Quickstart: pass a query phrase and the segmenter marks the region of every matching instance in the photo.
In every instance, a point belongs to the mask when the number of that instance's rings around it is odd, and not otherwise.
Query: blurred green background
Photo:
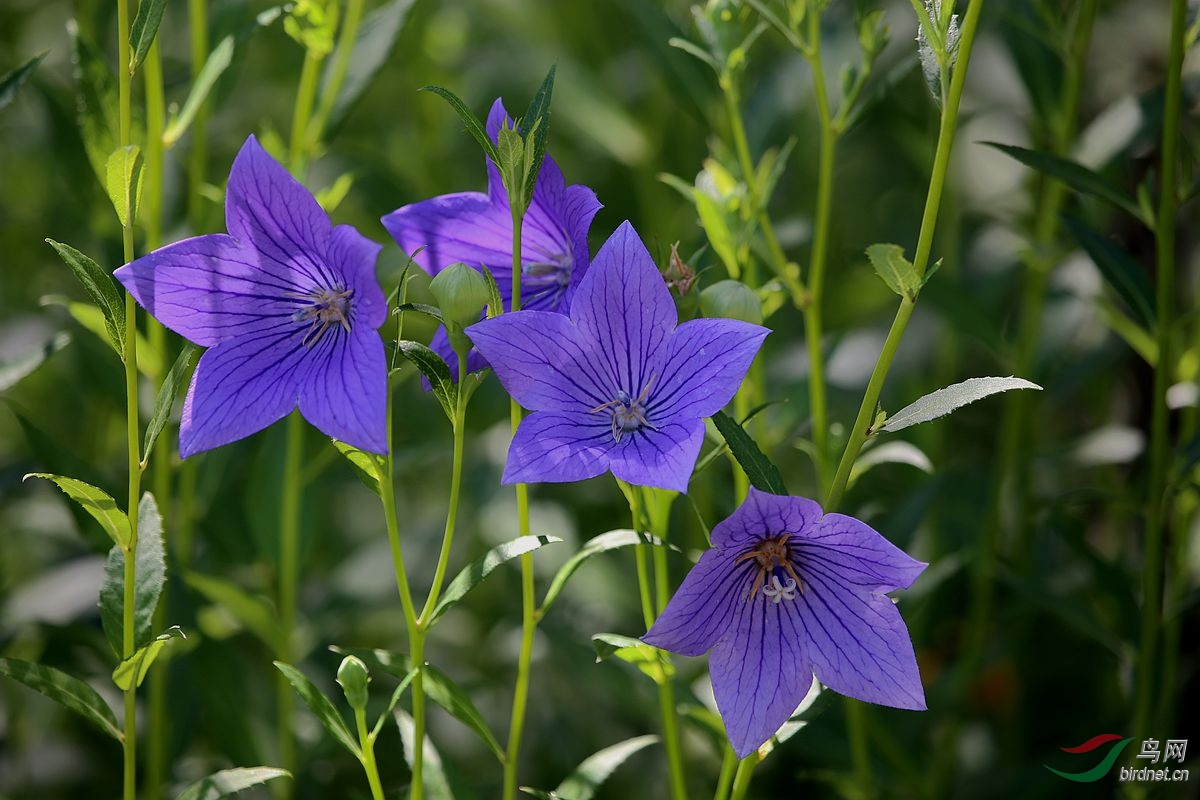
[[[1099,732],[1130,730],[1132,662],[1138,636],[1141,496],[1151,370],[1104,322],[1111,294],[1090,260],[1063,243],[1053,251],[1054,272],[1032,379],[1042,384],[1027,453],[1035,503],[1026,517],[1006,520],[1003,543],[1027,534],[1034,548],[1030,569],[1002,567],[981,674],[959,675],[970,573],[994,482],[1001,397],[900,435],[930,457],[933,474],[895,463],[873,469],[854,486],[844,507],[932,566],[901,601],[927,685],[928,713],[871,709],[870,739],[877,782],[884,796],[1030,797],[1109,796],[1114,783],[1068,784],[1042,766]],[[705,243],[694,209],[657,176],[671,172],[690,184],[728,129],[715,74],[667,40],[698,37],[688,3],[629,0],[416,0],[389,60],[309,170],[308,186],[320,191],[348,171],[355,182],[332,216],[386,243],[380,277],[393,283],[404,260],[377,220],[396,207],[431,195],[484,188],[483,158],[445,102],[416,90],[431,82],[451,88],[482,116],[495,96],[522,110],[551,63],[558,67],[550,151],[570,182],[591,185],[604,205],[591,230],[592,251],[626,218],[662,261],[674,241],[686,257]],[[111,269],[120,265],[120,230],[79,138],[69,26],[116,60],[112,3],[6,0],[0,7],[0,74],[47,50],[34,76],[0,117],[0,362],[13,360],[64,329],[74,340],[35,374],[0,396],[0,651],[104,682],[111,667],[95,604],[106,538],[52,487],[20,481],[32,470],[73,474],[119,495],[123,477],[123,382],[112,351],[45,296],[85,297],[44,239],[67,242]],[[946,260],[922,301],[882,398],[889,411],[952,381],[1012,372],[1017,302],[1037,176],[979,141],[1043,146],[1063,67],[1035,34],[1074,5],[1053,0],[996,0],[986,5],[933,257]],[[937,108],[916,67],[915,18],[907,1],[857,4],[885,10],[892,37],[876,72],[890,83],[839,146],[826,310],[832,419],[849,426],[896,301],[862,255],[874,241],[915,246],[936,137]],[[596,749],[658,728],[654,686],[626,663],[594,663],[591,634],[642,634],[632,554],[621,551],[590,560],[539,629],[521,782],[549,789]],[[336,696],[334,645],[403,649],[404,635],[378,504],[326,442],[310,430],[301,606],[306,673]],[[230,615],[189,590],[172,562],[170,619],[190,634],[169,665],[172,785],[225,766],[273,763],[274,675],[269,650]],[[206,197],[190,200],[184,171],[191,135],[167,153],[166,239],[223,230],[220,190],[234,154],[248,134],[287,134],[303,52],[277,23],[246,33],[267,3],[212,0],[210,41],[239,32],[232,63],[210,97]],[[1077,156],[1132,193],[1156,163],[1168,22],[1165,2],[1102,2],[1083,84]],[[272,596],[281,429],[197,458],[195,508],[168,507],[168,527],[191,527],[190,569]],[[122,777],[117,747],[56,706],[10,681],[0,681],[0,798],[115,797]],[[742,95],[753,153],[797,139],[770,208],[788,257],[806,264],[818,146],[808,65],[768,31],[751,52]],[[467,688],[494,731],[505,732],[520,631],[518,571],[503,567],[437,628],[427,658]],[[428,587],[443,523],[450,468],[450,427],[411,375],[395,398],[396,453],[405,554],[418,593]],[[515,500],[498,481],[508,437],[507,400],[493,379],[470,406],[464,502],[452,568],[515,534]],[[800,315],[788,306],[773,314],[763,357],[770,401],[759,433],[795,494],[815,493],[811,462],[796,442],[807,435],[806,362]],[[758,769],[752,794],[761,798],[851,794],[843,704],[837,700]],[[630,524],[622,496],[608,477],[534,490],[533,531],[566,539],[536,555],[543,582],[588,537]],[[299,798],[367,797],[359,767],[311,718],[301,714]],[[461,798],[497,796],[501,769],[467,728],[434,707],[430,731]],[[161,35],[168,103],[182,104],[191,82],[185,4],[169,2]],[[662,751],[649,747],[616,772],[598,798],[665,797]],[[1118,241],[1151,271],[1153,235],[1093,201],[1070,195],[1066,206]],[[852,3],[837,0],[825,14],[824,45],[830,79],[857,57]],[[692,480],[692,498],[710,525],[732,510],[732,466],[723,458]],[[711,792],[721,754],[703,728],[684,722],[689,778],[696,797]],[[1180,710],[1196,707],[1196,563],[1188,575]],[[392,796],[407,781],[397,733],[390,728],[376,750]],[[671,539],[689,549],[705,546],[691,506],[676,502]],[[1180,293],[1196,296],[1196,238],[1180,226]],[[680,692],[705,675],[704,659],[679,659]],[[725,275],[706,250],[694,262],[706,284]],[[1186,738],[1196,724],[1185,714],[1158,738]],[[405,335],[424,339],[433,331],[413,317]],[[381,703],[393,685],[378,675],[374,694]],[[671,566],[677,581],[688,564],[676,555]]]

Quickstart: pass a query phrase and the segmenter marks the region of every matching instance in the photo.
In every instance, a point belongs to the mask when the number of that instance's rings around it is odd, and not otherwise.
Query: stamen
[[[653,374],[650,379],[642,389],[637,399],[632,399],[630,393],[621,388],[617,390],[615,399],[591,409],[589,413],[597,413],[611,408],[612,420],[612,434],[615,441],[619,443],[625,434],[643,427],[658,431],[657,427],[650,423],[642,406],[647,398],[655,376]]]
[[[331,325],[337,324],[348,334],[351,330],[349,317],[350,311],[350,299],[354,293],[352,289],[334,289],[316,288],[309,293],[285,293],[285,297],[308,301],[308,305],[295,312],[292,316],[293,321],[310,323],[302,340],[305,347],[310,348],[320,340]]]
[[[791,534],[785,533],[776,537],[764,540],[752,549],[738,556],[734,562],[735,566],[752,560],[756,567],[754,580],[749,593],[749,599],[753,599],[761,588],[765,596],[777,604],[784,600],[793,600],[804,591],[803,584],[792,562],[788,541]],[[787,576],[786,585],[780,578],[785,572]]]

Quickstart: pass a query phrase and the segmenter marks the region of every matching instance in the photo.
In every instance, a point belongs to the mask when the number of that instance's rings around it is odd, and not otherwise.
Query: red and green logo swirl
[[[1099,734],[1078,746],[1060,748],[1065,752],[1074,754],[1087,753],[1112,742],[1119,742],[1110,748],[1106,756],[1092,768],[1086,771],[1078,773],[1070,773],[1061,771],[1044,764],[1050,771],[1064,778],[1077,782],[1093,782],[1101,778],[1110,770],[1124,748],[1131,742],[1133,738],[1123,738],[1119,734]]]

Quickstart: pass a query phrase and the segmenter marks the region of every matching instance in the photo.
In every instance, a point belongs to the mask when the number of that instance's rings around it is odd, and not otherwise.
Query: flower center
[[[349,317],[351,305],[350,300],[353,293],[353,289],[337,289],[315,288],[308,293],[286,293],[285,296],[305,301],[305,305],[292,315],[292,321],[309,323],[303,339],[303,344],[309,348],[316,344],[331,326],[338,325],[348,333],[351,329]]]
[[[574,258],[569,252],[559,254],[540,254],[541,260],[525,263],[522,267],[523,286],[530,290],[525,299],[525,305],[542,296],[549,296],[549,305],[555,305],[570,284]]]
[[[629,393],[622,389],[617,390],[615,399],[590,410],[593,414],[607,410],[611,413],[612,421],[612,433],[615,441],[620,442],[625,433],[635,431],[644,426],[653,430],[658,429],[647,420],[644,404],[647,398],[653,379],[653,375],[635,400]]]
[[[804,591],[803,584],[795,570],[788,542],[791,534],[785,533],[776,537],[763,540],[750,550],[738,556],[734,563],[754,562],[756,573],[749,595],[750,600],[762,589],[764,595],[777,605],[785,600],[793,600]]]

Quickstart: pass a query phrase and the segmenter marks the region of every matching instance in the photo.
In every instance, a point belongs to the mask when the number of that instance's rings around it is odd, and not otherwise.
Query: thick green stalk
[[[983,0],[971,0],[966,12],[958,48],[957,62],[942,110],[938,141],[917,247],[913,263],[918,275],[923,277],[928,266],[938,214],[958,122],[958,109],[964,89],[968,67]],[[865,394],[825,503],[826,511],[836,509],[840,502],[853,465],[868,435],[878,401],[891,364],[915,307],[915,300],[905,297],[901,302],[869,381]]]
[[[321,141],[331,113],[346,77],[351,56],[355,48],[358,31],[362,20],[364,8],[364,0],[348,0],[346,13],[340,29],[337,47],[330,70],[329,80],[322,89],[321,98],[308,129],[308,144],[310,152]]]
[[[385,800],[385,795],[379,775],[375,757],[374,748],[375,741],[368,730],[366,723],[365,708],[355,708],[354,712],[357,732],[362,753],[361,762],[369,784],[373,800]]]
[[[726,744],[724,752],[716,790],[714,796],[714,800],[729,800],[729,796],[735,775],[739,765],[739,761],[731,746]]]
[[[1180,128],[1183,43],[1187,22],[1185,0],[1173,0],[1171,21],[1169,57],[1165,93],[1160,175],[1160,195],[1155,224],[1157,267],[1157,329],[1158,358],[1155,366],[1149,459],[1150,472],[1145,500],[1146,530],[1143,583],[1143,609],[1133,736],[1148,736],[1154,713],[1155,677],[1167,676],[1174,683],[1176,653],[1162,650],[1163,670],[1156,670],[1160,630],[1163,623],[1162,589],[1163,571],[1169,568],[1164,546],[1167,511],[1167,475],[1171,457],[1166,392],[1173,379],[1174,367],[1171,352],[1171,329],[1174,321],[1175,285],[1175,231],[1178,196],[1176,187]],[[1186,557],[1186,540],[1182,532],[1172,540],[1177,560]],[[1163,684],[1160,690],[1170,695],[1174,687]]]
[[[537,624],[533,558],[530,553],[520,555],[522,594],[522,637],[512,709],[508,742],[504,767],[504,784],[503,797],[507,800],[517,800],[517,775],[522,734],[527,703],[534,635]],[[524,210],[510,195],[513,247],[511,309],[516,312],[521,308],[522,248],[522,234]],[[529,535],[530,529],[527,485],[519,483],[515,485],[518,520],[518,535]],[[514,437],[523,417],[521,406],[514,399],[510,403],[510,417],[512,432]]]
[[[280,630],[277,659],[286,663],[294,663],[293,643],[297,615],[298,561],[300,526],[301,483],[300,479],[303,456],[304,420],[295,409],[286,420],[286,442],[280,522],[280,543],[278,585],[278,601]],[[290,683],[281,675],[282,680],[277,681],[278,713],[277,728],[281,766],[292,772],[295,766],[295,744],[292,728],[294,712],[294,694]],[[280,790],[289,795],[291,790]]]
[[[752,779],[753,772],[759,762],[759,757],[757,753],[753,753],[738,763],[730,800],[744,800]]]
[[[289,152],[293,173],[301,180],[305,171],[309,154],[307,148],[306,132],[312,112],[316,94],[322,58],[310,50],[305,53],[293,116]]]
[[[199,231],[205,200],[199,191],[205,180],[207,152],[207,103],[202,103],[198,109],[190,128],[191,142],[188,158],[188,177],[187,212],[188,220],[195,233]],[[188,0],[188,10],[190,41],[191,77],[193,85],[209,54],[209,41],[207,15],[207,0]]]
[[[750,392],[754,388],[744,383],[738,390],[734,397],[734,409],[737,422],[742,423],[750,410],[751,404]],[[735,501],[739,503],[747,497],[750,484],[747,474],[740,464],[735,460],[733,464],[733,470]]]

